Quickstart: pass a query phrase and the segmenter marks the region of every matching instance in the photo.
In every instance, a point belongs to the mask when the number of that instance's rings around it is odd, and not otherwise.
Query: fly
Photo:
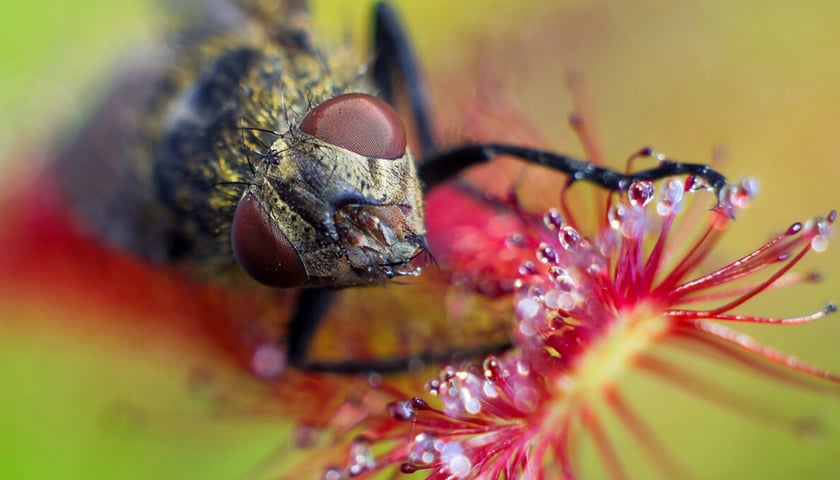
[[[199,278],[226,283],[256,282],[275,288],[304,288],[289,324],[286,346],[290,362],[301,367],[334,369],[307,362],[307,349],[334,289],[385,284],[395,277],[419,274],[415,259],[427,252],[422,192],[457,176],[463,170],[505,154],[569,174],[570,181],[587,181],[618,192],[634,181],[688,173],[703,178],[719,194],[727,179],[704,165],[667,162],[656,168],[627,175],[555,153],[503,143],[463,145],[443,150],[433,143],[424,85],[406,36],[394,11],[382,2],[375,7],[373,59],[369,66],[349,65],[339,54],[321,47],[310,28],[306,2],[290,0],[273,3],[241,0],[203,24],[183,33],[184,45],[174,51],[159,51],[148,64],[136,64],[122,75],[109,98],[58,162],[68,196],[90,226],[111,243],[156,263],[181,265]],[[416,168],[402,120],[391,106],[397,97],[406,98],[421,156]]]

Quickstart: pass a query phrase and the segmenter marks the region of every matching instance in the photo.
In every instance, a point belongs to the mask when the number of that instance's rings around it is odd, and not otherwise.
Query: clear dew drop
[[[437,397],[441,395],[442,382],[438,379],[433,379],[428,382],[427,387],[427,391],[433,396]]]
[[[489,380],[485,380],[482,385],[482,395],[486,398],[492,399],[499,397],[499,390],[497,386],[493,382]]]
[[[744,192],[747,195],[751,198],[754,198],[758,193],[760,189],[760,185],[757,179],[752,177],[748,177],[741,182],[741,185]]]
[[[686,178],[685,182],[685,186],[686,190],[690,192],[694,192],[702,190],[710,190],[711,187],[707,181],[703,178],[692,175]]]
[[[526,246],[525,237],[520,233],[514,233],[514,234],[507,236],[504,241],[506,248],[521,248]]]
[[[408,456],[408,462],[421,465],[428,465],[435,461],[438,456],[439,451],[436,447],[438,440],[434,435],[426,433],[421,433],[415,436],[413,444]]]
[[[645,210],[637,209],[629,212],[628,216],[624,220],[619,231],[624,238],[628,238],[643,239],[646,233],[646,231],[650,226],[650,217],[646,215]]]
[[[445,409],[448,413],[452,413],[457,415],[470,414],[476,414],[481,411],[482,406],[480,400],[482,383],[485,381],[470,371],[458,371],[458,375],[451,380],[453,390],[451,398],[444,398]]]
[[[518,269],[518,273],[522,276],[530,275],[534,275],[538,273],[538,270],[535,264],[531,260],[526,260],[521,263]]]
[[[350,451],[350,456],[351,462],[348,471],[351,477],[358,476],[374,468],[376,466],[370,444],[366,439],[357,439],[351,444]]]
[[[559,257],[556,251],[553,247],[544,242],[539,244],[536,252],[536,256],[539,262],[548,265],[553,264],[557,264],[559,261]]]
[[[534,299],[529,297],[521,300],[517,303],[516,312],[516,316],[521,322],[535,318],[539,314],[541,307],[540,303]]]
[[[816,252],[822,252],[826,249],[828,245],[828,238],[822,235],[816,235],[811,241],[811,249]]]
[[[469,475],[472,465],[468,457],[464,454],[464,450],[459,442],[452,441],[445,444],[441,452],[441,460],[445,463],[447,472],[456,478],[463,478]]]
[[[521,335],[525,337],[531,337],[537,333],[537,329],[534,324],[535,322],[531,319],[524,319],[518,323],[518,329]]]
[[[678,179],[672,178],[663,184],[661,191],[661,198],[656,207],[658,214],[662,216],[675,215],[681,210],[682,203],[685,196],[685,192],[684,183]]]
[[[569,291],[555,290],[548,291],[544,297],[544,302],[546,307],[556,311],[563,311],[568,312],[575,308],[575,297]]]
[[[683,182],[678,179],[674,178],[664,184],[663,189],[663,196],[662,201],[667,202],[672,205],[680,203],[685,198],[685,187]]]
[[[559,210],[555,208],[551,208],[544,214],[543,218],[543,222],[546,227],[550,230],[557,230],[562,227],[563,223],[562,215]]]
[[[513,402],[516,407],[517,408],[523,411],[529,412],[534,410],[538,404],[539,396],[535,389],[528,385],[519,385],[514,389]]]
[[[406,276],[411,277],[415,277],[419,276],[422,272],[422,268],[419,266],[406,265],[395,269],[391,272],[391,276],[395,277]]]
[[[731,195],[730,200],[732,205],[739,209],[743,209],[747,208],[750,204],[752,198],[747,188],[745,188],[743,184],[740,184],[731,190]]]
[[[562,248],[566,250],[575,250],[579,246],[581,239],[579,232],[574,228],[570,226],[563,226],[558,233],[558,240]]]
[[[503,380],[505,376],[505,371],[499,361],[495,356],[491,355],[486,357],[482,365],[484,373],[485,379],[495,382]]]
[[[574,288],[574,282],[566,270],[558,266],[554,266],[549,269],[548,276],[555,288],[568,291]]]
[[[398,420],[407,421],[413,420],[416,416],[416,411],[411,400],[403,400],[390,403],[387,408],[391,415]]]
[[[458,390],[452,379],[445,384],[445,388],[442,392],[441,397],[447,409],[450,410],[457,406],[456,403],[452,402],[453,399],[457,399],[458,394]]]
[[[648,155],[654,159],[659,163],[664,163],[664,162],[668,161],[667,157],[664,153],[651,148],[649,148],[648,151]]]
[[[470,390],[466,388],[461,388],[461,401],[463,409],[466,413],[475,415],[481,411],[481,403],[478,398],[475,397]]]
[[[633,181],[627,191],[627,198],[631,206],[642,208],[648,205],[655,198],[655,189],[652,182],[645,180]]]
[[[749,206],[758,189],[758,182],[754,179],[746,179],[739,183],[727,185],[722,191],[720,195],[721,203],[731,210],[738,209],[744,209]]]
[[[817,219],[816,226],[818,234],[819,235],[827,238],[831,235],[832,231],[832,224],[831,217],[825,218],[821,217]]]
[[[542,288],[540,286],[536,285],[530,285],[527,290],[526,295],[531,298],[538,299],[542,297],[544,292]]]
[[[614,230],[620,230],[623,221],[626,215],[627,215],[626,206],[622,204],[613,204],[609,209],[607,213],[607,217],[610,227]]]
[[[558,299],[562,292],[558,290],[549,290],[544,296],[543,300],[546,307],[553,310],[559,308]]]
[[[530,373],[530,365],[522,359],[518,359],[516,363],[516,367],[518,375],[523,376],[528,376]]]

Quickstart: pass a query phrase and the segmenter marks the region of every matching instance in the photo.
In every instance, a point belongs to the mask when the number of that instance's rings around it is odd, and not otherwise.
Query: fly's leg
[[[663,159],[657,167],[626,174],[567,156],[533,148],[507,144],[477,144],[460,146],[449,150],[429,154],[418,167],[418,176],[427,189],[431,188],[456,176],[470,167],[488,162],[498,156],[507,155],[519,158],[529,163],[543,166],[567,174],[570,182],[585,181],[610,191],[624,191],[635,181],[645,180],[652,181],[678,175],[691,175],[704,181],[706,187],[714,191],[720,204],[722,191],[727,184],[727,178],[706,164],[686,163]]]
[[[375,8],[374,29],[374,47],[373,78],[382,98],[392,105],[397,104],[399,98],[406,98],[412,117],[415,131],[422,153],[434,149],[434,143],[428,111],[428,102],[425,83],[406,33],[395,11],[387,3],[378,3]]]
[[[325,316],[336,294],[335,290],[324,288],[315,288],[311,289],[303,289],[298,297],[290,324],[288,334],[287,357],[289,364],[300,368],[311,369],[312,365],[307,365],[307,357],[308,349],[322,320]]]

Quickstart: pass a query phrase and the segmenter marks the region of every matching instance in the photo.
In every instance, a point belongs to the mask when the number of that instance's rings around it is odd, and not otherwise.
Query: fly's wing
[[[70,142],[56,155],[55,170],[66,199],[76,212],[79,223],[111,244],[156,262],[166,262],[180,249],[183,220],[161,202],[161,188],[156,179],[159,161],[159,147],[167,115],[173,115],[172,98],[186,90],[208,61],[207,55],[192,52],[209,38],[229,37],[232,44],[240,38],[261,38],[268,42],[288,42],[288,49],[308,38],[307,12],[304,3],[299,1],[271,2],[212,0],[169,1],[164,7],[171,15],[169,28],[179,33],[159,32],[160,42],[128,53],[118,74],[109,81],[99,108]],[[285,26],[280,19],[288,19],[291,23]],[[202,118],[203,123],[213,119]]]
[[[159,81],[167,63],[164,50],[155,50],[135,60],[116,77],[109,92],[100,107],[68,146],[59,154],[55,167],[64,195],[77,214],[79,222],[114,244],[124,246],[133,251],[141,252],[149,259],[162,260],[164,253],[151,246],[161,244],[166,228],[174,220],[155,202],[151,171],[151,158],[142,158],[134,148],[136,132],[141,129],[146,105],[155,94]]]
[[[175,24],[164,28],[178,28],[179,33],[173,36],[162,32],[157,37],[162,41],[128,52],[117,73],[107,80],[99,106],[84,125],[56,155],[54,170],[66,201],[71,205],[78,223],[113,245],[120,247],[154,261],[164,261],[169,255],[167,245],[171,243],[169,236],[177,220],[157,199],[153,173],[153,155],[141,132],[148,128],[151,106],[160,95],[166,77],[172,67],[174,53],[222,30],[244,28],[245,19],[230,2],[185,0],[165,6]]]

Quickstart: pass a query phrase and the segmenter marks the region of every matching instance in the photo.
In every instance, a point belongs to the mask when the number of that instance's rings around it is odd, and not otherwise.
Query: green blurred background
[[[490,73],[521,102],[529,117],[557,149],[579,155],[581,150],[565,120],[572,104],[562,79],[570,69],[583,77],[602,146],[615,166],[640,146],[651,145],[682,161],[705,162],[716,144],[729,148],[729,160],[722,169],[731,177],[755,176],[763,187],[755,205],[738,219],[723,243],[724,259],[734,258],[792,222],[839,207],[840,149],[840,54],[840,8],[824,1],[801,5],[719,1],[692,5],[663,2],[447,2],[397,2],[431,80],[435,102],[458,105],[435,80],[461,70],[467,80]],[[249,478],[282,436],[282,429],[269,416],[218,417],[184,388],[184,371],[177,364],[184,355],[208,355],[200,346],[186,354],[184,343],[146,337],[141,348],[120,351],[125,333],[58,331],[39,321],[37,310],[3,306],[0,329],[0,478]],[[126,51],[161,33],[153,27],[166,22],[166,13],[158,5],[137,1],[7,2],[0,17],[0,146],[6,188],[12,188],[29,167],[14,161],[62,140],[93,106],[96,95]],[[840,468],[840,398],[808,394],[762,380],[730,366],[700,359],[692,364],[710,376],[738,388],[778,411],[782,426],[750,421],[636,374],[626,380],[627,396],[697,479],[835,479]],[[827,252],[807,258],[803,269],[819,268],[826,281],[763,296],[743,309],[752,313],[787,317],[815,310],[829,300],[840,301],[840,250],[833,244]],[[742,328],[765,342],[840,372],[839,329],[836,315],[810,326]],[[364,38],[370,7],[368,2],[320,1],[315,4],[316,21],[332,39]],[[618,429],[613,435],[632,478],[648,478],[653,470],[629,437]],[[818,418],[822,433],[806,437],[793,433],[792,421],[798,418]],[[603,476],[588,444],[583,444],[583,479]],[[123,409],[118,399],[131,396],[132,404]],[[441,119],[441,129],[458,129]],[[477,56],[486,70],[475,68]]]

